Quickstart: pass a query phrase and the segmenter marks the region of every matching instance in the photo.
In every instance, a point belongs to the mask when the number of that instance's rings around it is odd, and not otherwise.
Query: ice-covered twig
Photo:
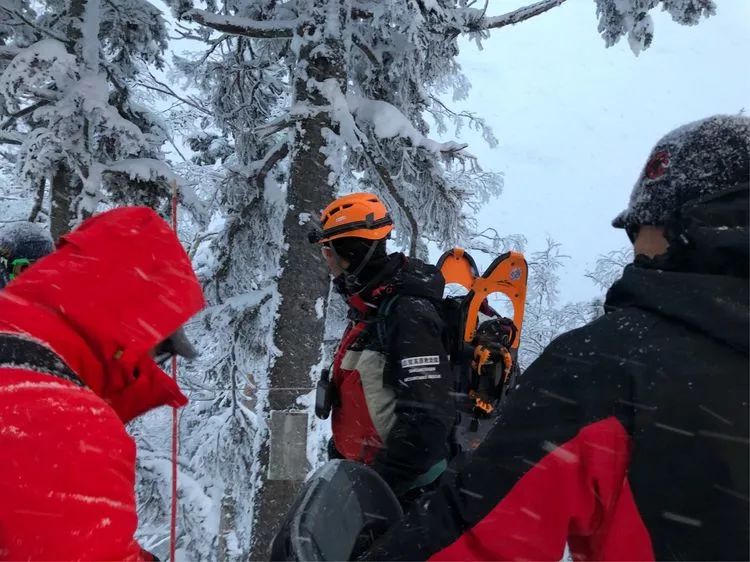
[[[49,103],[49,101],[45,100],[41,100],[22,109],[10,115],[6,121],[0,125],[0,129],[6,129],[9,127],[19,119],[31,113],[37,109]]]
[[[23,136],[18,133],[14,132],[5,131],[0,131],[0,144],[6,144],[19,145],[19,146],[23,144]]]
[[[627,246],[598,256],[596,260],[594,269],[590,269],[586,271],[585,276],[591,280],[602,290],[607,290],[617,279],[622,273],[623,268],[633,261],[633,251],[632,246]]]
[[[210,232],[197,236],[191,245],[188,252],[188,256],[191,260],[194,258],[197,251],[201,243],[218,235],[222,233],[219,232]]]
[[[436,96],[430,94],[431,101],[440,109],[428,109],[433,116],[438,115],[441,111],[445,114],[453,121],[456,126],[456,134],[458,134],[462,124],[463,120],[467,120],[474,128],[481,131],[483,137],[490,147],[496,147],[498,142],[491,127],[486,122],[483,118],[477,116],[475,113],[467,111],[456,112],[450,108]]]
[[[416,219],[403,198],[400,194],[387,169],[377,158],[369,147],[363,146],[363,152],[367,161],[375,172],[388,193],[403,212],[409,223],[411,231],[409,253],[410,256],[416,256],[419,239],[419,227]]]

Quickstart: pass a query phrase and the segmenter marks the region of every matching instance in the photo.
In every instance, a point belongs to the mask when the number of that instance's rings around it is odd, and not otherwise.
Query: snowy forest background
[[[750,99],[750,86],[744,67],[750,33],[750,9],[746,0],[543,0],[538,2],[445,0],[0,0],[0,224],[30,219],[48,225],[56,238],[94,211],[121,204],[146,204],[168,217],[172,185],[178,186],[180,235],[204,287],[210,305],[187,328],[203,353],[197,361],[182,366],[179,378],[192,403],[180,413],[179,552],[183,560],[238,560],[262,556],[273,525],[296,485],[268,474],[275,411],[306,413],[314,380],[328,358],[343,319],[340,302],[328,296],[328,279],[316,250],[305,242],[311,220],[335,193],[374,189],[391,205],[398,225],[392,247],[429,260],[456,244],[469,249],[482,265],[509,248],[525,251],[530,264],[530,286],[521,362],[529,363],[553,337],[600,313],[601,296],[631,257],[623,235],[609,232],[608,221],[620,210],[654,140],[676,125],[717,112],[740,112]],[[129,427],[138,442],[140,541],[163,560],[168,552],[170,412],[163,408]],[[320,463],[328,427],[307,415],[306,472]]]

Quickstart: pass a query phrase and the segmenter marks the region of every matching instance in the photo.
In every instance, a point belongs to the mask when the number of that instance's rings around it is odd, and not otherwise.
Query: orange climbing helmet
[[[323,210],[320,219],[321,230],[315,233],[313,242],[326,243],[336,239],[353,237],[371,240],[378,240],[385,239],[393,229],[393,222],[384,203],[375,194],[365,193],[352,193],[336,199]]]

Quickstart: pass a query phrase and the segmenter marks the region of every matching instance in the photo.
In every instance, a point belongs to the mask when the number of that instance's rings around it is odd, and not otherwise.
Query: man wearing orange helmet
[[[385,242],[393,228],[393,222],[384,204],[373,194],[354,193],[335,200],[323,211],[320,221],[321,229],[311,235],[311,241],[322,244],[322,253],[334,278],[334,287],[348,301],[350,323],[335,354],[329,390],[333,437],[329,453],[334,458],[344,458],[368,464],[382,476],[402,501],[409,501],[435,482],[444,470],[450,455],[449,436],[455,417],[453,387],[444,339],[444,327],[439,310],[445,281],[436,267],[398,253],[387,255]],[[327,418],[327,407],[317,414]]]

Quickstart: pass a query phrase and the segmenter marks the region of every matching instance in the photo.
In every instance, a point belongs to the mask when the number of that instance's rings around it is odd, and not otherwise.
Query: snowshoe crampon
[[[270,561],[340,561],[353,559],[363,552],[395,522],[399,520],[403,514],[400,504],[384,480],[375,472],[362,464],[346,460],[332,460],[314,472],[304,485],[272,543]]]

